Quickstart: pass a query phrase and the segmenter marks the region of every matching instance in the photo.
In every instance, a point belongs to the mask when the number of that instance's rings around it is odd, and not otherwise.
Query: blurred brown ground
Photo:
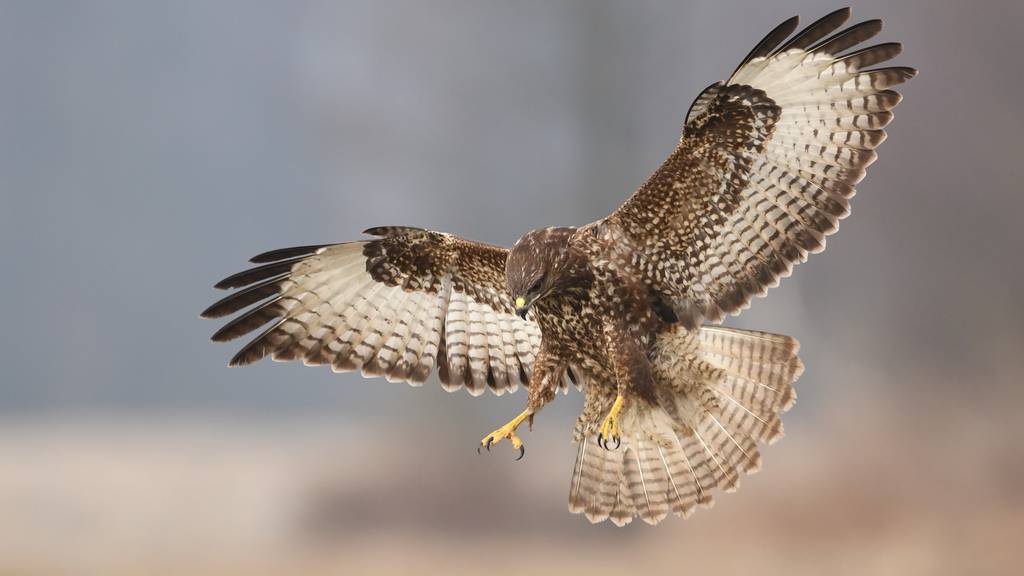
[[[687,521],[672,517],[656,528],[635,524],[623,529],[592,525],[566,511],[567,486],[573,453],[565,437],[567,423],[548,419],[527,435],[528,458],[515,464],[505,449],[478,457],[465,434],[448,425],[429,432],[430,419],[415,417],[398,428],[341,426],[330,422],[178,420],[165,424],[105,417],[79,421],[4,423],[0,437],[0,574],[481,574],[606,574],[651,570],[663,573],[873,574],[1018,574],[1020,537],[1024,532],[1024,458],[1018,441],[1024,430],[1015,412],[1021,401],[937,410],[926,401],[889,403],[852,394],[837,398],[832,410],[789,425],[785,439],[765,449],[765,469],[744,479],[737,494],[718,494],[713,511],[700,510]],[[908,411],[924,409],[943,418],[904,418]],[[971,413],[979,408],[988,414],[983,420]]]

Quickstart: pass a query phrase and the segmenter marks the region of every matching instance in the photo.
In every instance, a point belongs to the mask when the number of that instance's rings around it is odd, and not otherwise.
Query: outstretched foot
[[[479,454],[481,447],[490,451],[491,446],[499,442],[503,439],[508,439],[511,443],[513,448],[519,450],[519,455],[516,460],[522,459],[525,454],[525,448],[523,442],[515,433],[516,430],[521,423],[532,415],[532,411],[527,409],[505,425],[483,438],[478,449]]]
[[[618,422],[618,415],[622,408],[624,401],[623,397],[620,393],[616,398],[608,414],[599,428],[598,445],[603,447],[607,450],[614,449],[609,446],[610,441],[614,441],[616,450],[621,444],[621,431]]]

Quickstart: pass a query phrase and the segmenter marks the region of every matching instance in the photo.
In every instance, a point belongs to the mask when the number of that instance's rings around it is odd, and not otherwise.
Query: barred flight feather
[[[839,221],[850,213],[848,200],[876,157],[875,149],[886,139],[884,130],[902,97],[891,89],[917,74],[915,69],[903,67],[868,69],[900,54],[900,44],[885,43],[842,54],[880,32],[881,20],[866,21],[836,32],[851,15],[847,8],[830,13],[783,43],[798,22],[794,18],[781,24],[750,52],[727,82],[714,83],[696,98],[688,113],[679,147],[632,197],[604,221],[653,260],[665,262],[643,279],[672,304],[677,315],[689,328],[739,312],[790,273],[792,266],[824,249],[826,237],[837,230]],[[673,223],[652,235],[642,224],[653,221]]]
[[[437,366],[445,390],[464,388],[475,396],[488,389],[500,395],[526,383],[541,338],[537,324],[516,317],[504,287],[505,249],[471,242],[434,232],[405,227],[381,227],[367,231],[382,237],[371,241],[289,248],[266,252],[251,259],[262,265],[226,278],[216,287],[240,289],[204,310],[202,317],[218,318],[246,310],[213,334],[216,341],[232,340],[274,322],[234,356],[230,365],[246,365],[267,356],[279,361],[300,360],[309,365],[330,365],[334,371],[360,370],[365,376],[382,376],[388,380],[422,384]]]

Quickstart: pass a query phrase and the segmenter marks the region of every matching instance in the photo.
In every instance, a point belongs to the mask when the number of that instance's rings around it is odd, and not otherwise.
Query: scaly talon
[[[521,423],[532,415],[532,410],[525,410],[515,418],[503,426],[482,439],[480,447],[478,447],[478,454],[481,447],[490,451],[491,446],[499,442],[503,439],[508,439],[511,443],[513,448],[519,450],[519,455],[516,460],[522,459],[525,454],[525,448],[523,442],[515,433],[516,430]]]
[[[621,431],[619,426],[617,417],[621,410],[624,402],[623,395],[617,395],[611,409],[599,428],[598,441],[598,445],[608,450],[612,450],[609,445],[609,440],[614,440],[616,444],[615,449],[619,448],[621,444]]]

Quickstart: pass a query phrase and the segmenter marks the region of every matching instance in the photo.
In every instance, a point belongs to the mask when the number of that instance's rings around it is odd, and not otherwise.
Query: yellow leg
[[[491,446],[499,442],[504,438],[509,440],[514,448],[520,450],[520,455],[516,460],[521,459],[525,453],[525,449],[522,441],[516,436],[515,432],[519,425],[533,414],[533,410],[527,409],[506,424],[485,437],[481,441],[481,447],[485,448],[489,451]]]
[[[598,440],[598,445],[603,447],[609,449],[608,442],[613,439],[616,443],[616,448],[618,448],[621,442],[620,436],[621,432],[617,418],[621,410],[624,403],[624,398],[620,393],[616,398],[608,414],[600,426]]]

